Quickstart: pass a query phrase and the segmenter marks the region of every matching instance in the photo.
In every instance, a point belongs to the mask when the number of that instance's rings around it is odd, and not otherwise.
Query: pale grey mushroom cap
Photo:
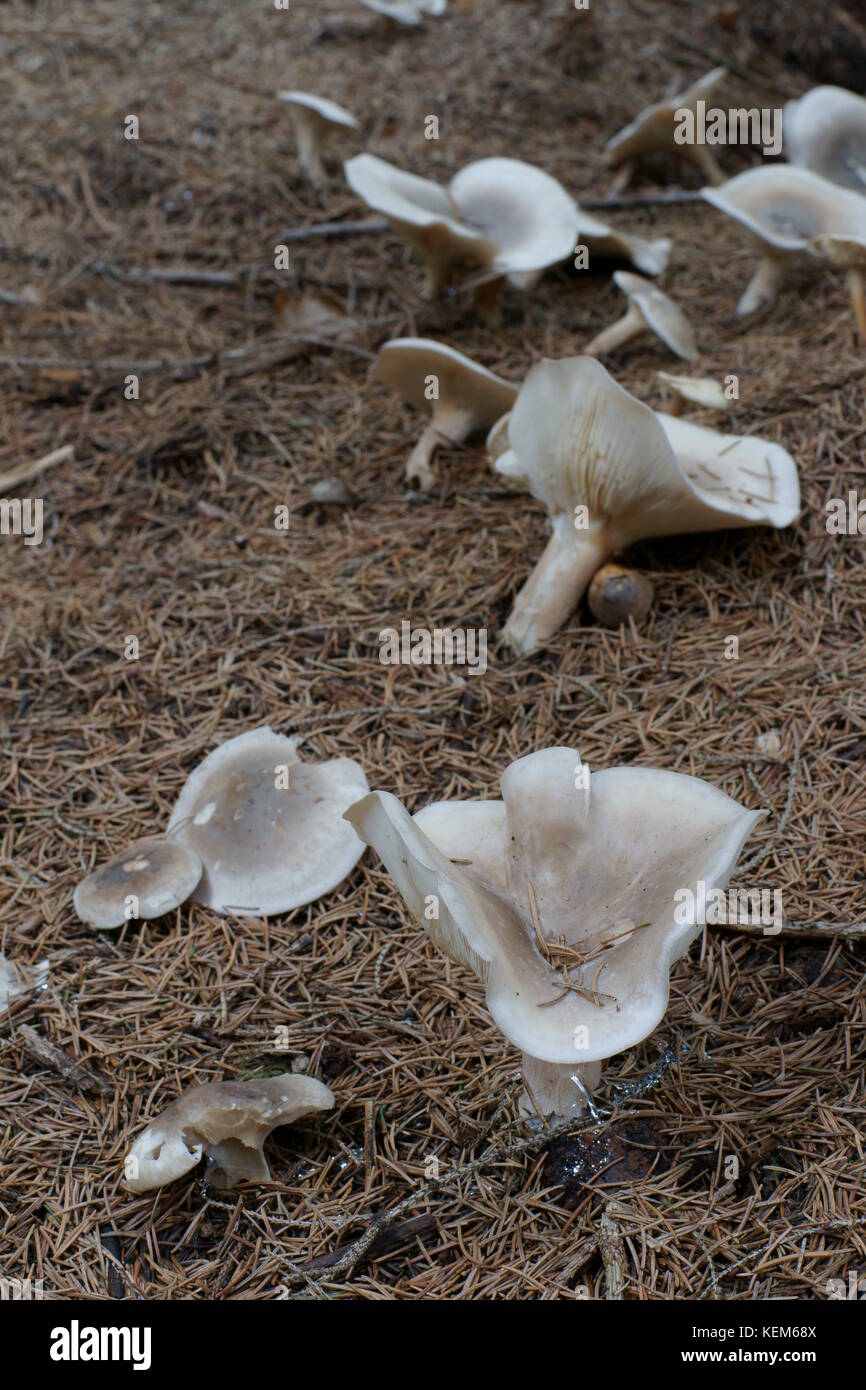
[[[627,259],[643,274],[655,276],[662,274],[668,263],[673,244],[670,238],[658,238],[650,241],[638,236],[617,230],[609,224],[579,208],[579,239],[587,245],[590,252],[603,257],[622,257]]]
[[[723,433],[663,412],[656,412],[656,417],[663,429],[677,462],[702,509],[706,509],[704,522],[699,527],[697,509],[693,518],[695,529],[765,525],[782,528],[794,523],[800,513],[800,491],[797,467],[793,458],[781,445],[758,436],[741,436]]]
[[[731,403],[725,395],[723,387],[714,377],[692,377],[673,374],[658,370],[656,376],[661,383],[683,402],[697,405],[706,409],[719,410],[727,410]]]
[[[329,1088],[312,1078],[294,1073],[260,1080],[214,1082],[189,1089],[162,1111],[135,1140],[124,1162],[126,1190],[139,1194],[165,1185],[193,1170],[204,1154],[209,1161],[209,1181],[217,1188],[230,1188],[240,1181],[268,1181],[271,1173],[261,1148],[271,1130],[333,1107],[335,1099]]]
[[[366,7],[406,26],[416,27],[422,23],[422,16],[437,17],[443,14],[447,7],[447,0],[361,0]]]
[[[176,908],[192,894],[202,877],[202,863],[194,849],[172,839],[149,837],[132,842],[120,853],[86,877],[77,887],[74,894],[74,906],[80,920],[98,929],[113,929],[121,926],[129,919],[153,920]],[[128,912],[131,897],[136,900],[137,910]]]
[[[785,150],[790,164],[808,169],[841,186],[866,194],[866,101],[864,97],[836,86],[821,86],[811,90],[798,100],[788,102],[784,107],[783,122]]]
[[[358,121],[349,111],[332,101],[314,94],[298,90],[283,90],[278,93],[278,99],[291,107],[297,108],[312,115],[326,127],[336,128],[359,129]]]
[[[699,100],[705,100],[727,75],[725,67],[716,67],[680,93],[651,104],[606,144],[606,157],[608,164],[615,164],[642,153],[656,151],[662,152],[676,149],[674,139],[675,115],[678,110],[690,109],[694,110]]]
[[[448,345],[430,339],[416,338],[389,339],[381,348],[373,373],[374,377],[396,390],[418,410],[434,417],[441,413],[443,434],[448,434],[449,417],[466,424],[462,437],[471,431],[486,429],[510,409],[517,395],[517,387]],[[426,393],[427,379],[435,375],[438,385],[438,398],[429,399]]]
[[[488,1009],[503,1034],[529,1057],[552,1063],[587,1063],[607,1058],[641,1041],[657,1026],[667,1006],[669,968],[702,930],[693,913],[675,917],[676,893],[703,880],[708,888],[726,886],[743,844],[762,812],[750,812],[706,782],[680,774],[639,768],[616,768],[587,776],[585,788],[575,784],[581,761],[576,749],[558,747],[542,750],[511,764],[502,777],[502,801],[435,803],[412,817],[392,794],[374,791],[346,814],[380,855],[413,916],[446,955],[473,970],[486,985]],[[533,922],[531,886],[544,939],[551,946],[559,937],[591,958],[583,982],[601,993],[601,1006],[563,988],[562,977],[540,951]],[[588,1047],[575,1052],[575,1030],[582,1025],[588,1029]],[[426,910],[432,895],[438,903],[438,920]]]
[[[746,171],[718,187],[706,187],[701,190],[702,198],[746,227],[774,254],[812,252],[811,241],[824,234],[866,236],[866,198],[850,192],[806,169],[782,165],[771,165]]]
[[[625,271],[615,271],[613,277],[615,283],[628,297],[631,303],[636,306],[648,327],[675,354],[688,361],[695,361],[699,355],[693,328],[683,312],[670,297],[649,281],[631,272]]]
[[[270,916],[312,902],[341,883],[361,857],[364,846],[342,819],[343,811],[368,790],[367,778],[355,760],[339,758],[320,763],[303,763],[296,754],[297,740],[279,735],[265,725],[221,744],[191,773],[173,809],[168,829],[176,840],[197,852],[204,870],[194,898],[219,912]]]
[[[571,256],[577,241],[580,215],[576,203],[556,179],[534,166],[517,159],[494,157],[473,162],[463,168],[450,182],[448,191],[462,221],[475,228],[497,247],[491,267],[505,275],[520,275],[540,271]]]

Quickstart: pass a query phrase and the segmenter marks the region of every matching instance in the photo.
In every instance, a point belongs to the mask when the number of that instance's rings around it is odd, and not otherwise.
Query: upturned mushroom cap
[[[688,109],[695,110],[698,100],[706,100],[727,75],[725,67],[717,67],[705,74],[689,87],[678,94],[651,104],[606,144],[606,160],[609,165],[615,165],[642,154],[656,152],[677,152],[688,158],[692,157],[692,147],[676,145],[674,138],[676,111]]]
[[[618,230],[599,218],[592,216],[580,207],[579,212],[579,235],[581,242],[586,244],[591,254],[609,258],[622,257],[630,261],[637,269],[645,274],[656,276],[662,274],[668,263],[673,243],[669,238],[658,238],[651,241]]]
[[[312,902],[341,883],[362,855],[363,845],[341,818],[344,809],[368,790],[367,779],[356,761],[341,757],[322,763],[302,763],[296,752],[298,740],[279,735],[264,725],[228,741],[211,752],[189,777],[173,809],[169,825],[176,841],[196,851],[204,868],[194,899],[220,912],[269,916]]]
[[[314,117],[324,129],[359,129],[359,123],[350,112],[333,101],[310,93],[298,90],[283,90],[278,93],[278,99],[288,105]]]
[[[768,248],[777,254],[810,252],[810,242],[823,234],[850,235],[866,235],[866,199],[834,184],[807,169],[778,164],[752,169],[729,180],[719,187],[708,187],[700,190],[704,199],[746,227]]]
[[[627,295],[631,304],[636,307],[648,328],[678,356],[689,361],[697,360],[698,352],[694,331],[686,316],[670,297],[645,278],[627,271],[615,271],[613,278],[618,287]]]
[[[289,1074],[261,1080],[215,1082],[182,1092],[135,1140],[124,1162],[126,1190],[139,1194],[163,1186],[191,1171],[205,1155],[209,1163],[209,1180],[215,1188],[226,1189],[241,1181],[268,1181],[271,1173],[261,1148],[266,1138],[278,1126],[287,1125],[316,1112],[332,1109],[336,1099],[324,1084],[303,1075]]]
[[[532,494],[547,506],[553,534],[539,562],[517,598],[504,634],[517,650],[528,654],[551,636],[569,616],[594,573],[610,555],[641,539],[705,530],[766,524],[784,527],[797,516],[799,500],[796,465],[783,448],[764,440],[726,436],[651,410],[619,386],[595,358],[583,357],[538,363],[528,374],[511,413],[508,426],[509,449],[494,462],[495,470],[512,477],[524,477]],[[578,509],[585,509],[586,524],[577,529]]]
[[[98,929],[118,928],[130,919],[153,920],[176,908],[191,895],[202,877],[202,863],[194,849],[175,840],[150,836],[133,842],[120,853],[85,878],[77,887],[74,894],[74,906],[80,920]],[[128,911],[131,897],[137,901],[137,911]]]
[[[724,389],[716,379],[708,377],[693,377],[674,375],[659,370],[656,377],[670,393],[681,402],[694,404],[706,409],[725,410],[729,408],[730,402],[724,393]]]
[[[657,1026],[667,1006],[669,968],[702,930],[693,917],[677,921],[675,893],[704,881],[707,887],[725,887],[744,842],[762,813],[749,811],[706,782],[676,773],[638,768],[616,768],[579,778],[582,766],[576,749],[556,746],[517,760],[502,775],[502,801],[439,802],[411,817],[394,795],[376,791],[348,810],[347,817],[381,857],[413,916],[448,957],[470,968],[486,984],[488,1009],[503,1034],[529,1057],[556,1064],[588,1063],[609,1057],[641,1041]],[[575,1040],[581,1027],[587,1030],[578,1051]],[[431,898],[437,903],[438,919],[428,909]],[[563,969],[571,971],[567,989]]]
[[[540,169],[517,159],[495,157],[476,161],[464,167],[450,182],[448,192],[462,221],[478,230],[497,247],[491,268],[505,276],[518,276],[540,271],[565,259],[573,252],[577,240],[580,215],[576,203],[556,180]]]
[[[783,116],[784,141],[787,157],[791,164],[808,169],[837,184],[866,195],[866,98],[836,86],[822,86],[813,89],[801,98],[785,105]]]

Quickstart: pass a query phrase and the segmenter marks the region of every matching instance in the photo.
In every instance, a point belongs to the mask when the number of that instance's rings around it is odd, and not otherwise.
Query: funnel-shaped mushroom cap
[[[728,528],[766,524],[779,528],[793,524],[800,511],[800,491],[796,463],[782,446],[758,436],[740,436],[723,433],[659,411],[657,417],[675,454],[677,462],[705,512],[705,524],[694,525],[694,529],[713,529],[722,525]],[[719,512],[725,513],[725,521],[718,520]]]
[[[810,91],[803,98],[786,103],[783,116],[784,140],[787,157],[792,165],[804,167],[837,184],[866,194],[866,99],[842,88],[831,86],[821,86]]]
[[[511,158],[486,158],[467,165],[452,179],[448,191],[461,220],[475,228],[497,246],[492,268],[505,275],[519,275],[540,270],[565,259],[573,252],[578,235],[579,213],[575,202],[554,178],[532,165]]]
[[[461,442],[448,428],[451,419],[462,431],[463,439],[472,431],[486,429],[510,409],[517,395],[517,387],[447,345],[429,339],[403,338],[386,341],[380,352],[372,375],[400,393],[417,409],[435,417],[441,416],[442,433]],[[431,376],[436,378],[437,397],[428,398],[428,383]]]
[[[692,377],[675,375],[660,371],[656,373],[660,382],[674,394],[681,402],[695,404],[706,409],[721,410],[727,409],[730,403],[717,379],[706,377]]]
[[[693,329],[685,315],[673,301],[656,286],[642,277],[627,271],[615,271],[613,278],[618,287],[627,295],[632,305],[636,307],[647,326],[657,336],[677,355],[686,360],[693,361],[699,356]]]
[[[617,230],[601,219],[590,215],[581,208],[579,212],[579,233],[581,241],[587,245],[591,253],[604,257],[622,257],[627,259],[642,273],[654,276],[659,275],[666,269],[673,243],[669,238],[660,238],[650,241]]]
[[[278,93],[278,99],[291,107],[296,108],[316,119],[325,128],[337,128],[358,129],[358,121],[350,112],[331,100],[301,90],[283,90]]]
[[[335,1102],[331,1090],[313,1078],[292,1074],[260,1080],[215,1082],[190,1089],[168,1106],[136,1139],[125,1160],[125,1187],[136,1194],[166,1185],[193,1169],[204,1155],[208,1157],[210,1182],[217,1188],[229,1188],[242,1180],[268,1181],[271,1173],[261,1148],[272,1129],[295,1122],[317,1111],[330,1110]]]
[[[278,735],[265,725],[219,745],[190,775],[174,807],[169,826],[178,841],[196,851],[205,869],[194,898],[220,912],[270,916],[311,902],[340,884],[360,858],[364,847],[342,819],[343,811],[369,788],[361,767],[351,759],[339,758],[323,763],[302,763],[296,752],[297,740]]]
[[[662,1018],[667,1003],[669,968],[701,931],[693,912],[678,912],[677,890],[725,887],[744,842],[761,813],[748,811],[706,782],[677,773],[621,767],[590,775],[573,748],[546,749],[514,762],[502,776],[502,801],[435,803],[411,818],[396,797],[376,791],[346,812],[348,819],[379,853],[413,916],[448,956],[472,969],[486,984],[489,1011],[506,1037],[527,1055],[554,1063],[585,1063],[612,1056],[646,1037]],[[438,904],[438,920],[428,912],[431,895]],[[580,1051],[575,1044],[579,1028],[587,1029]]]
[[[677,147],[674,142],[675,118],[677,111],[689,109],[694,111],[699,100],[705,100],[727,75],[725,67],[717,67],[704,75],[683,92],[655,103],[646,108],[629,124],[608,142],[605,150],[608,164],[616,164],[637,155],[657,151],[663,152],[677,149],[688,157],[690,153],[690,146]]]
[[[77,887],[74,894],[74,907],[81,921],[100,929],[116,928],[131,919],[153,920],[176,908],[190,896],[202,877],[202,862],[192,848],[173,840],[150,837],[132,842],[124,851],[86,877]]]
[[[806,169],[782,165],[771,165],[750,170],[731,179],[719,187],[707,187],[701,190],[703,197],[721,211],[744,225],[769,248],[778,254],[808,252],[813,239],[823,234],[866,235],[866,199],[850,192]]]

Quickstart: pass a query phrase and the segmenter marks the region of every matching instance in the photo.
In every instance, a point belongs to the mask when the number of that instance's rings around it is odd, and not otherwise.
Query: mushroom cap
[[[588,356],[538,363],[525,378],[507,424],[509,449],[498,457],[493,467],[507,476],[525,479],[531,493],[544,503],[552,517],[573,514],[576,505],[586,505],[592,526],[606,529],[616,550],[641,539],[695,531],[764,524],[787,526],[799,512],[799,488],[795,463],[782,447],[760,438],[726,435],[650,409],[622,388],[599,362]]]
[[[579,207],[579,235],[581,240],[586,243],[590,250],[603,257],[622,256],[631,261],[637,269],[648,275],[660,275],[666,269],[673,244],[670,238],[658,238],[651,241],[619,231],[601,219],[590,215]]]
[[[682,311],[673,300],[648,280],[631,272],[615,271],[613,277],[615,282],[637,308],[649,328],[677,355],[686,360],[695,361],[699,356],[693,328]]]
[[[674,129],[675,113],[679,110],[694,109],[699,100],[705,100],[727,75],[725,67],[716,67],[699,78],[692,85],[676,95],[651,104],[608,142],[605,148],[607,163],[614,164],[643,152],[668,150],[674,147]]]
[[[44,960],[31,967],[22,965],[9,959],[0,950],[0,1011],[6,1009],[13,999],[39,988],[44,982],[49,970],[49,960]]]
[[[620,767],[586,776],[586,789],[576,783],[580,760],[576,750],[557,746],[513,762],[502,777],[502,801],[438,802],[411,817],[395,796],[376,791],[351,808],[346,815],[380,855],[411,912],[445,954],[473,970],[486,984],[488,1009],[504,1035],[527,1055],[554,1063],[589,1062],[609,1057],[644,1039],[661,1020],[667,1004],[669,968],[702,930],[693,912],[675,918],[675,893],[704,881],[708,889],[726,886],[745,839],[762,813],[749,811],[706,782],[674,772]],[[542,935],[549,950],[560,939],[588,958],[582,987],[601,992],[602,1005],[563,989],[563,978],[537,945],[531,904],[534,893]],[[588,1047],[575,1051],[577,1027],[588,1029]],[[432,894],[438,902],[438,921],[424,911]]]
[[[366,7],[389,18],[413,27],[422,24],[421,15],[425,14],[434,17],[443,14],[447,7],[447,0],[361,0]]]
[[[811,251],[810,242],[823,234],[866,236],[866,198],[850,192],[806,169],[780,164],[755,168],[736,176],[718,187],[706,187],[701,190],[702,197],[727,215],[740,222],[775,253],[802,253]]]
[[[861,271],[866,270],[866,235],[858,237],[828,234],[824,234],[815,238],[810,245],[813,252],[838,268]]]
[[[709,377],[692,377],[676,375],[658,371],[657,378],[683,400],[709,409],[722,410],[727,409],[730,403],[718,381]]]
[[[194,898],[219,912],[269,916],[312,902],[341,883],[362,856],[363,845],[341,818],[344,810],[369,789],[366,777],[356,761],[342,757],[322,763],[302,763],[296,752],[297,741],[261,726],[226,742],[211,752],[189,777],[172,811],[169,827],[176,840],[197,852],[204,869]],[[288,767],[289,788],[278,787],[277,769]]]
[[[137,919],[153,920],[176,908],[190,896],[202,877],[202,862],[194,849],[173,839],[146,837],[132,842],[120,853],[83,879],[75,889],[74,906],[80,920],[98,929],[109,929],[122,926],[127,921],[126,900],[130,895],[138,899]]]
[[[277,95],[279,100],[293,107],[310,112],[327,126],[358,129],[360,125],[353,115],[335,102],[310,93],[297,90],[282,90]]]
[[[336,1101],[329,1088],[312,1078],[292,1073],[260,1080],[214,1082],[189,1089],[163,1110],[135,1140],[126,1158],[126,1189],[137,1194],[163,1186],[195,1168],[204,1153],[209,1157],[211,1183],[217,1188],[228,1188],[242,1180],[268,1181],[271,1175],[261,1147],[265,1139],[275,1127],[290,1124],[314,1112],[331,1109]]]
[[[450,182],[448,191],[461,221],[473,227],[497,247],[492,266],[506,276],[538,271],[565,259],[572,254],[578,237],[579,215],[577,204],[556,180],[540,169],[517,159],[494,157],[476,161],[464,167]]]
[[[837,184],[866,194],[866,98],[836,86],[821,86],[811,90],[798,100],[786,103],[783,115],[784,140],[787,157],[791,164],[808,169]]]
[[[461,414],[469,430],[486,429],[510,409],[516,398],[518,388],[446,344],[423,338],[402,338],[387,341],[381,349],[373,373],[374,377],[396,390],[417,409],[434,416],[441,410]],[[425,394],[426,378],[435,375],[438,381],[438,399],[428,400]]]

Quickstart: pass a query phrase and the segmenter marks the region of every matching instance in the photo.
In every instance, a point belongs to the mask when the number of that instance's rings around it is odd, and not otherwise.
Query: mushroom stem
[[[727,176],[710,150],[704,145],[687,146],[691,153],[693,159],[708,180],[715,186],[719,186],[727,182]]]
[[[515,651],[528,655],[556,632],[573,611],[595,572],[612,553],[613,547],[606,533],[599,530],[593,534],[576,532],[570,515],[563,512],[554,517],[552,535],[542,555],[517,597],[503,634]]]
[[[321,155],[319,138],[313,123],[306,114],[300,111],[294,111],[294,118],[299,160],[301,167],[314,185],[320,186],[326,183],[327,178]]]
[[[572,1118],[581,1115],[591,1103],[590,1094],[599,1085],[602,1063],[597,1061],[587,1063],[561,1064],[552,1063],[523,1054],[523,1074],[526,1088],[518,1104],[519,1112],[523,1115],[544,1117],[552,1114],[562,1118]]]
[[[616,349],[645,331],[647,326],[642,314],[635,304],[631,304],[623,317],[595,336],[583,350],[584,355],[597,356]]]
[[[848,271],[848,285],[857,327],[858,338],[861,343],[866,343],[866,303],[864,303],[864,276],[861,270],[853,268]]]
[[[786,274],[784,262],[780,257],[764,254],[755,272],[737,306],[737,315],[742,316],[752,313],[776,299]]]

